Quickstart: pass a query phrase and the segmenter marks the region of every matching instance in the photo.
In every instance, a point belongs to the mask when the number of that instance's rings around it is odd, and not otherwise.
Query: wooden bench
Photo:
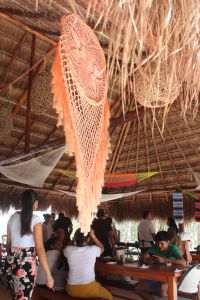
[[[33,294],[31,300],[76,300],[83,300],[83,298],[82,298],[72,297],[68,295],[65,291],[57,291],[55,292],[49,289],[38,287],[36,286],[33,291]],[[102,300],[104,299],[98,298],[90,298],[90,300]],[[85,298],[84,298],[84,299],[89,300]]]

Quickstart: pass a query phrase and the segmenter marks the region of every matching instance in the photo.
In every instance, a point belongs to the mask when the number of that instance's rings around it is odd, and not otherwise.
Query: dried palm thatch
[[[173,203],[171,198],[167,201],[158,195],[154,195],[153,199],[149,199],[149,197],[144,197],[144,199],[121,200],[120,202],[114,202],[109,205],[109,214],[116,220],[120,222],[127,220],[141,220],[144,210],[151,210],[153,214],[157,218],[161,220],[166,220],[168,216],[173,215]],[[189,222],[193,219],[194,213],[194,199],[185,196],[184,201],[184,223]]]
[[[8,142],[11,136],[11,132],[13,127],[13,124],[11,114],[11,105],[7,104],[0,108],[0,138],[4,143]]]
[[[96,27],[102,24],[102,32],[109,36],[108,55],[108,77],[111,87],[114,82],[120,81],[122,98],[124,108],[129,105],[129,99],[127,99],[125,91],[128,90],[137,93],[138,89],[136,79],[135,84],[133,79],[136,72],[140,73],[141,80],[146,81],[146,75],[143,71],[143,65],[147,66],[156,63],[157,67],[154,77],[162,78],[162,72],[160,67],[163,63],[168,66],[169,74],[167,86],[174,87],[174,77],[180,84],[180,104],[183,116],[186,117],[186,111],[190,109],[194,117],[198,107],[198,100],[200,89],[199,72],[200,74],[199,30],[200,4],[198,0],[163,0],[135,1],[125,0],[121,1],[115,0],[109,1],[101,0],[99,1],[89,0],[87,16],[95,21],[95,11],[98,7],[101,13],[96,23]],[[169,108],[171,101],[161,102],[165,109],[165,116]],[[165,99],[170,99],[171,89],[169,88]],[[155,102],[159,102],[159,92],[158,90]],[[173,97],[177,96],[175,92]]]

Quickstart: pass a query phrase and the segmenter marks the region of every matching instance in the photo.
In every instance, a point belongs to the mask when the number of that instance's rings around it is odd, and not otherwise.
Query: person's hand
[[[189,251],[189,244],[186,240],[184,247],[186,251]]]
[[[47,284],[46,284],[48,288],[52,289],[54,285],[54,280],[51,274],[50,273],[47,277]]]
[[[155,262],[162,263],[167,263],[167,259],[164,257],[162,257],[155,255],[152,256],[155,258]]]
[[[93,229],[90,230],[90,235],[93,240],[95,238],[95,234]]]

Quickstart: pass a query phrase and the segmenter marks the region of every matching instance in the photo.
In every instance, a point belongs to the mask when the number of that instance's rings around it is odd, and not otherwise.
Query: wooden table
[[[175,265],[169,266],[162,264],[156,264],[147,268],[141,268],[139,262],[130,263],[122,264],[116,263],[118,264],[112,264],[97,262],[96,265],[96,273],[102,273],[105,275],[111,274],[129,276],[135,277],[135,278],[144,280],[153,280],[163,282],[168,282],[168,299],[173,300],[177,300],[177,279],[181,277],[184,273],[187,268]]]
[[[194,253],[192,255],[192,261],[195,261],[200,262],[200,254]]]

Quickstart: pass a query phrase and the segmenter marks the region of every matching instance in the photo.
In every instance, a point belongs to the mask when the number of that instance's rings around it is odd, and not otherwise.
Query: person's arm
[[[114,256],[115,254],[115,242],[116,244],[115,239],[114,232],[112,229],[111,232],[110,230],[108,234],[110,242],[113,254]]]
[[[186,259],[189,264],[192,262],[192,258],[189,248],[189,243],[187,242],[185,242],[184,249],[185,247]]]
[[[10,254],[11,250],[11,232],[8,224],[7,227],[7,236],[6,249],[8,254]]]
[[[155,257],[157,261],[157,262],[162,263],[170,263],[179,265],[186,266],[186,262],[182,256],[179,257],[175,259],[173,259],[162,257],[155,255],[152,256]]]
[[[68,228],[69,235],[71,235],[72,231],[73,231],[73,227],[72,223],[71,223]]]
[[[33,232],[34,236],[35,246],[37,254],[39,258],[40,262],[42,265],[45,271],[47,278],[47,285],[49,288],[53,288],[54,282],[54,281],[49,268],[46,255],[43,244],[42,229],[42,224],[40,223],[36,223],[38,224],[35,224]]]
[[[100,247],[101,251],[101,255],[104,251],[104,248],[103,244],[99,241],[95,235],[93,230],[91,228],[90,235],[90,236],[94,242],[96,246]]]

